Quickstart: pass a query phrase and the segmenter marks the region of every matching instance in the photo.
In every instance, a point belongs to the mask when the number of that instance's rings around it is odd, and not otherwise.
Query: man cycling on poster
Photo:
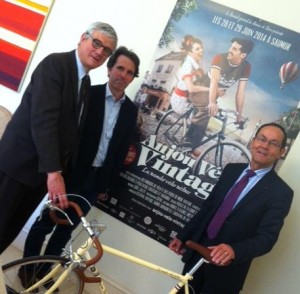
[[[201,94],[197,93],[189,95],[189,99],[198,110],[198,113],[193,117],[192,122],[186,135],[191,144],[192,150],[192,154],[195,158],[200,155],[200,151],[196,148],[200,145],[208,124],[210,116],[215,116],[218,112],[217,98],[219,97],[220,89],[224,88],[224,92],[234,84],[238,82],[235,98],[237,117],[237,122],[242,122],[242,114],[245,96],[245,91],[247,83],[251,70],[251,65],[246,59],[249,53],[253,50],[254,44],[250,39],[234,38],[231,41],[231,46],[227,53],[217,55],[213,58],[210,71],[207,72],[204,77],[198,80],[197,84],[204,86],[209,86],[209,92]]]

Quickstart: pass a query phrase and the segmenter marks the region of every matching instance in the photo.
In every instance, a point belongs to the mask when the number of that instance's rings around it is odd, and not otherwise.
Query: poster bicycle
[[[224,138],[230,147],[225,162],[240,161],[239,153],[248,151],[249,143],[256,129],[261,123],[278,122],[286,127],[289,139],[288,151],[299,132],[299,94],[300,84],[298,62],[300,62],[300,37],[298,33],[228,7],[206,0],[185,1],[179,0],[175,6],[172,14],[159,42],[140,88],[136,94],[134,101],[139,108],[139,121],[140,133],[138,139],[132,142],[126,161],[126,165],[120,176],[120,184],[113,190],[108,192],[106,198],[98,201],[98,207],[128,225],[167,246],[170,240],[201,207],[217,180],[223,167],[207,157],[195,159],[188,150],[184,150],[177,142],[180,137],[171,143],[158,137],[161,118],[172,108],[170,100],[179,78],[180,69],[186,57],[181,47],[184,36],[192,36],[201,40],[204,48],[201,67],[205,73],[209,72],[213,57],[221,53],[227,54],[233,38],[244,38],[252,41],[254,45],[252,52],[248,54],[247,61],[252,66],[246,87],[243,114],[246,121],[244,129],[237,129],[234,116],[224,131]],[[218,100],[219,108],[235,110],[235,95],[238,83],[233,83]],[[222,123],[217,119],[211,117],[204,140],[221,129]],[[202,157],[213,144],[219,144],[214,140],[208,140],[207,144],[202,144],[199,149]],[[284,158],[276,164],[276,169],[279,170]],[[179,125],[174,118],[166,126],[172,124]],[[189,118],[185,120],[188,129]]]

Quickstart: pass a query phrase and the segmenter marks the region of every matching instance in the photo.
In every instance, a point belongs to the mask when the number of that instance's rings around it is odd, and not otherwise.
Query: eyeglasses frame
[[[94,49],[99,49],[103,48],[103,53],[104,51],[105,56],[110,57],[113,53],[113,52],[110,48],[103,45],[102,41],[98,39],[93,37],[90,32],[86,32],[86,34],[92,41],[92,45]]]
[[[273,148],[278,148],[282,149],[283,148],[281,144],[277,142],[271,140],[271,141],[266,139],[265,137],[259,136],[255,136],[254,139],[261,143],[267,143],[267,145]]]

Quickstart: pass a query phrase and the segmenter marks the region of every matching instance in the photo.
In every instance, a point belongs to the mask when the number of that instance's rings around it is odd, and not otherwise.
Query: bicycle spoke
[[[7,288],[8,294],[19,293],[37,293],[45,293],[63,273],[66,269],[65,266],[68,261],[68,259],[52,256],[38,256],[36,257],[31,257],[17,260],[3,266],[3,272],[5,283]],[[76,293],[80,294],[83,287],[83,283],[79,278],[75,272],[71,272],[67,277],[67,279],[63,281],[53,293]],[[40,281],[46,276],[43,283]],[[30,289],[31,291],[25,292],[26,289]],[[49,276],[46,272],[50,272]]]
[[[157,141],[163,144],[165,144],[169,146],[176,145],[174,146],[180,147],[185,138],[185,137],[187,130],[187,120],[186,116],[190,113],[183,114],[185,115],[180,115],[171,110],[164,115],[159,122],[155,132]]]
[[[222,141],[224,142],[217,143],[207,148],[196,161],[193,170],[194,174],[197,175],[200,169],[202,159],[203,160],[214,165],[219,168],[223,169],[228,163],[236,162],[240,162],[249,163],[250,157],[248,150],[242,145],[236,142]]]

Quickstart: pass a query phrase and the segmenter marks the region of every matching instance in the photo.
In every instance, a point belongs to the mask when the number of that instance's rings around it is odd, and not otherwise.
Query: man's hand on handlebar
[[[227,244],[220,244],[217,246],[206,247],[194,241],[188,240],[184,245],[198,252],[206,261],[218,266],[226,266],[230,264],[235,257],[235,254],[232,248],[232,247]],[[178,255],[182,255],[184,251],[183,247],[183,243],[178,239],[174,238],[170,243],[168,247]]]
[[[235,258],[235,253],[232,248],[232,247],[227,244],[223,244],[223,243],[216,246],[211,246],[207,248],[211,250],[210,256],[211,254],[212,261],[214,264],[222,266],[227,265]]]
[[[48,173],[47,183],[48,193],[48,199],[59,206],[61,209],[65,209],[69,207],[68,199],[66,195],[64,180],[60,172],[50,172],[52,173]]]
[[[208,112],[209,116],[216,116],[218,112],[219,109],[217,104],[212,102],[210,102],[207,107]]]
[[[246,127],[245,126],[247,120],[246,118],[242,116],[243,115],[237,112],[236,115],[236,124],[238,125],[238,129],[242,130]]]
[[[181,255],[183,254],[184,250],[182,242],[179,239],[175,238],[170,242],[170,243],[168,247],[169,247],[169,249],[176,253],[176,254]]]

